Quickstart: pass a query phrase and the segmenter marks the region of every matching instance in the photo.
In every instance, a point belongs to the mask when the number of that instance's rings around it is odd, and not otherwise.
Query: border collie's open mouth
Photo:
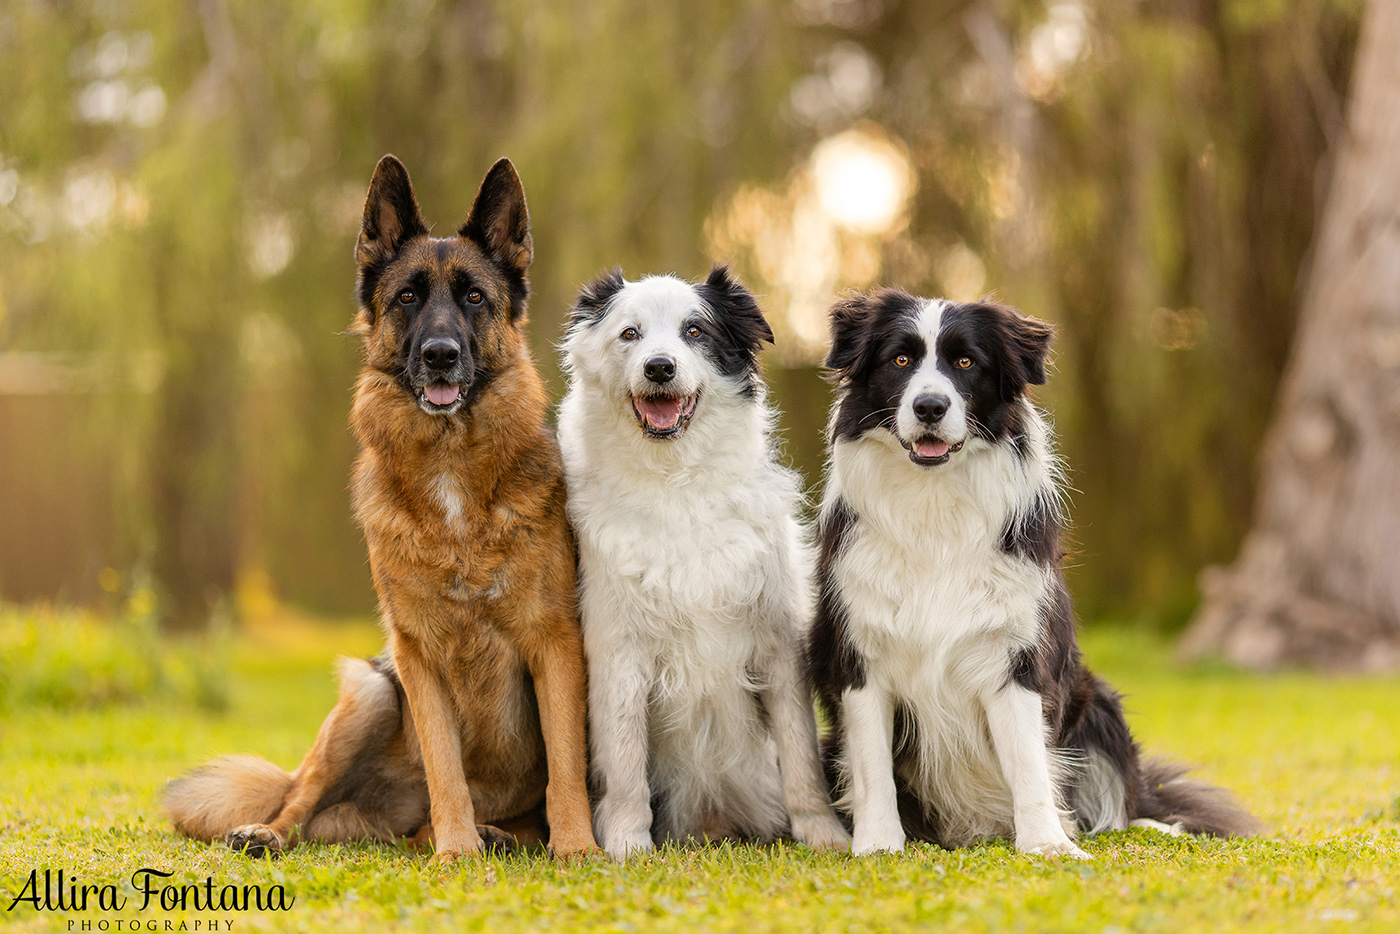
[[[455,408],[462,398],[462,388],[460,384],[437,381],[418,388],[417,394],[420,407],[430,414],[439,414],[448,413]]]
[[[632,396],[631,400],[634,413],[646,436],[658,440],[670,440],[681,437],[696,409],[699,392],[686,396],[677,396],[664,393],[646,396]]]
[[[924,436],[911,442],[901,440],[902,445],[908,450],[910,460],[914,463],[921,466],[934,466],[947,462],[951,456],[963,447],[963,440],[951,445],[946,441],[930,436]]]

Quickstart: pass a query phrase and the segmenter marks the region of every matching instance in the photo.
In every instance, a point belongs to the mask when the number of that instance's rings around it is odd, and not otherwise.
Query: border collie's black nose
[[[935,424],[943,418],[949,408],[950,400],[946,395],[925,394],[916,397],[912,405],[915,414],[921,422],[928,424]]]
[[[664,356],[656,356],[646,361],[644,365],[644,375],[649,381],[659,384],[663,384],[675,377],[675,361],[671,358]]]
[[[439,338],[426,340],[421,349],[422,358],[427,366],[436,370],[444,370],[455,366],[460,356],[460,345],[454,340]]]

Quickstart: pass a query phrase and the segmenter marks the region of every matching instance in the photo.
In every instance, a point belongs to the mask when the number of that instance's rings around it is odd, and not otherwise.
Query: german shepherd
[[[249,855],[276,854],[300,841],[401,840],[435,844],[438,863],[516,841],[500,827],[540,834],[542,816],[556,856],[594,849],[586,784],[584,658],[576,605],[575,548],[567,521],[560,453],[546,423],[547,399],[523,336],[533,246],[522,184],[509,159],[498,160],[485,177],[467,219],[454,238],[430,238],[403,163],[387,154],[373,172],[356,249],[359,314],[353,330],[364,338],[365,362],[358,379],[351,420],[361,448],[351,481],[354,512],[364,531],[388,646],[379,659],[341,661],[339,698],[298,770],[290,775],[259,757],[223,758],[168,785],[165,806],[177,829],[200,840],[221,839]]]

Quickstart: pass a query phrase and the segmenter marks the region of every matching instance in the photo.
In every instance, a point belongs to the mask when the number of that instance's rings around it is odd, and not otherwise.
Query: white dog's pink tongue
[[[945,441],[925,438],[914,443],[915,452],[922,458],[936,458],[941,457],[948,453],[950,445]]]
[[[669,430],[675,426],[681,417],[683,406],[683,400],[675,397],[661,396],[635,399],[635,405],[645,424],[651,428],[664,431]]]
[[[460,387],[456,384],[441,382],[433,382],[426,386],[424,392],[426,398],[434,405],[445,406],[454,403],[460,395]]]

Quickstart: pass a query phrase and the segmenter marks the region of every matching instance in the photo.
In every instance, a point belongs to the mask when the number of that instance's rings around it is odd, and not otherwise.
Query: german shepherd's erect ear
[[[403,243],[414,237],[428,232],[421,216],[406,166],[393,155],[385,155],[376,166],[366,199],[361,229],[356,246],[356,259],[361,268],[379,265],[393,258]]]
[[[523,185],[511,161],[503,157],[495,163],[484,178],[468,216],[458,232],[459,236],[474,243],[499,266],[504,274],[510,278],[517,294],[513,309],[513,319],[523,308],[523,300],[529,292],[525,282],[525,272],[533,259],[533,245]]]
[[[392,155],[385,155],[376,166],[365,202],[362,225],[355,249],[355,256],[359,271],[357,289],[360,306],[373,322],[375,304],[374,293],[383,270],[395,257],[406,241],[428,233],[415,198],[408,172],[402,162]]]

